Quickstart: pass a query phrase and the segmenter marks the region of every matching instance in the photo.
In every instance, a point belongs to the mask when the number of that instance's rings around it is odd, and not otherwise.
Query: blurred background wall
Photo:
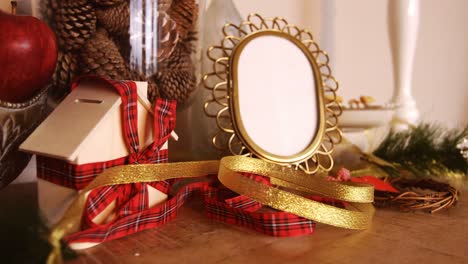
[[[253,1],[235,0],[237,6],[243,16],[256,11],[264,16],[283,16],[290,22],[309,28],[316,37],[321,47],[330,54],[335,77],[340,81],[340,92],[345,100],[369,94],[382,103],[389,101],[393,90],[393,76],[387,28],[387,10],[388,0],[259,0]],[[464,0],[420,0],[420,18],[419,35],[415,59],[413,78],[413,93],[423,120],[436,121],[451,127],[468,124],[468,32],[468,1]]]
[[[290,22],[310,29],[322,48],[330,54],[332,65],[336,78],[340,81],[341,93],[345,100],[369,94],[382,103],[390,100],[393,88],[393,77],[387,29],[387,10],[388,0],[256,0],[252,1],[242,0],[233,0],[243,17],[254,11],[265,16],[282,16]],[[440,122],[448,126],[460,126],[468,123],[468,66],[468,0],[421,0],[419,36],[417,46],[413,76],[413,92],[423,119]],[[18,5],[24,9],[31,9],[33,13],[37,13],[38,0],[18,0]],[[0,0],[0,9],[9,9],[10,0]],[[212,0],[206,0],[208,5]]]
[[[282,16],[290,22],[309,29],[314,35],[320,46],[330,54],[334,74],[340,83],[340,93],[345,101],[364,95],[372,95],[380,104],[390,101],[393,89],[393,77],[387,28],[387,6],[388,0],[233,0],[243,17],[250,13],[257,12],[264,16]],[[419,37],[416,52],[413,79],[413,93],[423,119],[427,121],[439,122],[449,127],[462,126],[468,123],[468,39],[468,0],[421,0]],[[31,181],[34,171],[26,172],[16,182]],[[10,0],[0,0],[0,9],[8,9]],[[35,10],[34,6],[28,7]],[[19,0],[26,2],[31,0]],[[26,169],[32,170],[31,166]]]

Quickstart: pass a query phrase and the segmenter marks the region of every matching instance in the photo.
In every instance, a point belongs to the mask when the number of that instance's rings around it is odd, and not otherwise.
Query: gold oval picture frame
[[[338,127],[338,117],[341,113],[341,106],[337,100],[338,81],[332,76],[328,55],[320,49],[310,32],[288,23],[285,19],[279,17],[273,18],[264,18],[257,14],[250,14],[246,20],[238,25],[228,23],[222,28],[223,38],[220,44],[212,46],[207,50],[207,57],[212,63],[212,72],[206,74],[203,78],[204,87],[211,91],[210,96],[204,104],[204,110],[207,116],[215,119],[219,130],[212,138],[212,142],[215,147],[222,150],[227,150],[234,155],[257,157],[264,160],[282,165],[298,168],[308,174],[314,174],[320,171],[331,171],[334,163],[331,155],[335,145],[341,141],[341,132]],[[281,38],[290,42],[300,49],[310,64],[313,74],[314,86],[316,97],[316,107],[317,117],[316,131],[308,145],[301,151],[292,155],[278,155],[261,148],[247,133],[241,117],[239,104],[238,69],[239,57],[245,47],[249,42],[263,36],[273,36]]]

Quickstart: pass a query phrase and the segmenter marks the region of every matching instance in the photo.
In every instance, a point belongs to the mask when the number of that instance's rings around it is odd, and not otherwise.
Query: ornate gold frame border
[[[318,67],[315,63],[315,59],[304,44],[296,38],[288,34],[274,30],[263,30],[254,32],[243,38],[235,47],[230,60],[230,67],[231,73],[228,77],[229,84],[228,95],[232,100],[229,100],[229,106],[230,114],[234,121],[234,128],[236,135],[246,148],[250,150],[255,156],[280,164],[292,164],[303,161],[311,157],[320,145],[323,137],[325,126],[325,116],[323,102],[323,93],[321,77]],[[239,101],[238,72],[237,72],[240,55],[247,44],[256,38],[267,35],[285,39],[295,44],[303,53],[307,58],[314,75],[315,88],[317,96],[317,105],[316,112],[318,113],[317,124],[317,129],[313,139],[305,149],[295,155],[287,156],[279,156],[266,151],[257,145],[250,137],[246,131],[241,118],[240,111]]]
[[[287,22],[285,19],[279,17],[273,18],[264,18],[257,14],[250,14],[246,20],[239,25],[227,24],[222,29],[224,37],[220,44],[210,47],[207,52],[208,59],[213,62],[213,71],[203,77],[204,86],[211,91],[211,97],[205,102],[204,109],[207,116],[215,118],[219,131],[212,139],[213,145],[217,148],[223,150],[228,149],[233,155],[256,156],[265,160],[283,165],[294,166],[309,174],[314,174],[320,171],[328,171],[332,169],[334,163],[331,154],[335,145],[341,140],[341,132],[338,128],[338,117],[341,113],[341,107],[337,100],[336,92],[339,86],[337,81],[332,75],[328,55],[318,47],[311,33]],[[304,151],[291,157],[281,157],[262,151],[246,136],[244,129],[237,124],[238,113],[235,106],[236,90],[233,86],[234,68],[233,62],[238,50],[239,45],[250,38],[263,34],[271,34],[284,37],[291,40],[308,55],[315,77],[319,109],[319,124],[316,137]]]

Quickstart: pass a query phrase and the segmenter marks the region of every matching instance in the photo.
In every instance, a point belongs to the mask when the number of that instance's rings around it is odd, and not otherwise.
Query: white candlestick
[[[416,103],[412,95],[412,76],[415,51],[418,33],[419,19],[419,0],[389,0],[388,11],[388,18],[389,36],[393,62],[394,78],[394,90],[392,102],[396,107],[395,117],[393,118],[397,121],[394,128],[398,129],[407,128],[409,124],[416,124],[419,119],[419,112],[416,106]]]

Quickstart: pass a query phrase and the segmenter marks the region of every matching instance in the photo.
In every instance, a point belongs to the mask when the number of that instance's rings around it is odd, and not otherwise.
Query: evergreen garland
[[[447,130],[438,125],[424,123],[417,126],[401,132],[391,132],[373,153],[376,156],[394,165],[381,167],[392,176],[399,176],[403,175],[407,172],[413,176],[418,177],[434,177],[457,174],[466,177],[468,174],[468,160],[462,155],[461,151],[457,146],[463,139],[468,137],[468,126],[462,129],[457,129]]]

